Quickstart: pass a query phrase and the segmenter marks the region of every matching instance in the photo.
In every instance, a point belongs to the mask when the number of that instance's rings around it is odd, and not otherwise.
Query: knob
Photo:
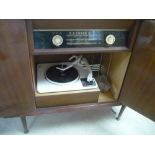
[[[63,39],[61,35],[55,35],[54,37],[53,35],[52,42],[53,44],[58,47],[58,46],[62,45],[63,41]]]
[[[107,35],[105,40],[108,45],[113,45],[114,44],[116,39],[114,35],[110,34],[108,35]]]

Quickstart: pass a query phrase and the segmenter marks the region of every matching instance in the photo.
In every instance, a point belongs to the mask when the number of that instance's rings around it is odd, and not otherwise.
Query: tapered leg
[[[120,118],[122,115],[126,107],[127,106],[123,105],[122,106],[118,115],[116,118],[118,120],[120,120]]]
[[[27,127],[27,125],[26,116],[21,116],[23,117],[20,117],[24,130],[24,133],[28,133],[29,131]]]

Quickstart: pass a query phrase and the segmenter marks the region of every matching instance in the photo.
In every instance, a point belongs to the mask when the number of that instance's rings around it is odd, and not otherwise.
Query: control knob
[[[60,47],[58,46],[62,45],[63,41],[63,39],[61,35],[54,35],[52,39],[52,42],[55,46]]]
[[[106,36],[105,40],[108,46],[109,45],[113,45],[114,44],[116,39],[114,35],[112,34],[110,34]]]

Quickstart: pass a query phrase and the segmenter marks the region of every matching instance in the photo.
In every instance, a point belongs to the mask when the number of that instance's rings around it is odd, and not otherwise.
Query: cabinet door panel
[[[24,112],[32,111],[34,107],[34,97],[32,83],[31,71],[30,66],[29,53],[27,41],[26,27],[25,22],[24,20],[0,20],[0,116],[11,116],[20,114]]]
[[[142,22],[134,49],[132,54],[131,59],[126,76],[124,83],[119,100],[120,100],[121,103],[130,107],[149,118],[155,121],[155,20],[146,20]]]

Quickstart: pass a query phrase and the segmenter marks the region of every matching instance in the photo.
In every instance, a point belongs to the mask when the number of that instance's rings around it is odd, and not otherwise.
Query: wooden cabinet
[[[90,20],[86,21],[80,20],[73,20],[66,25],[65,24],[65,20],[34,20],[33,22],[29,22],[26,27],[25,20],[0,20],[0,116],[30,115],[34,115],[38,113],[45,113],[55,111],[65,111],[66,109],[71,110],[88,107],[99,107],[107,105],[103,103],[111,103],[108,105],[118,105],[118,102],[124,105],[126,105],[132,108],[153,120],[155,120],[155,101],[154,99],[155,85],[155,21],[149,20],[142,21],[137,35],[137,32],[133,27],[135,25],[135,21],[129,20],[119,21],[108,21],[100,20],[93,22]],[[109,70],[109,78],[112,83],[112,94],[101,94],[97,103],[79,105],[71,105],[56,107],[43,107],[45,108],[36,107],[35,101],[44,102],[47,98],[48,104],[53,96],[49,94],[39,96],[36,92],[35,86],[36,84],[36,63],[44,62],[54,60],[57,56],[60,59],[65,58],[65,56],[60,57],[59,54],[65,54],[68,50],[53,50],[53,55],[51,55],[51,50],[35,50],[33,46],[32,26],[36,29],[45,28],[54,28],[60,24],[66,28],[73,28],[77,27],[88,28],[93,28],[95,22],[97,28],[121,28],[132,29],[134,34],[130,35],[130,42],[128,48],[110,48],[109,52],[106,48],[93,48],[92,50],[89,48],[81,49],[79,48],[70,50],[68,54],[78,52],[82,53],[84,52],[88,54],[93,53],[97,50],[97,53],[102,53],[105,59],[104,63],[105,66],[109,66],[109,62],[111,63],[111,67]],[[136,34],[137,36],[136,43],[135,40]]]
[[[0,116],[6,116],[6,117],[10,116],[19,115],[23,113],[33,111],[34,109],[34,92],[32,84],[32,77],[30,63],[29,55],[29,51],[27,41],[27,37],[25,21],[23,20],[0,20]]]

